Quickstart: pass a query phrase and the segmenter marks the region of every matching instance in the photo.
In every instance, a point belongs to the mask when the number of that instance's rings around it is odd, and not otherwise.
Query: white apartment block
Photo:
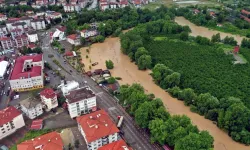
[[[98,31],[94,29],[90,29],[92,30],[82,30],[81,33],[81,37],[87,38],[92,37],[98,35]]]
[[[66,94],[65,96],[68,107],[69,115],[70,113],[71,118],[74,118],[78,116],[96,111],[96,96],[92,90],[87,86],[86,87],[82,87],[71,91]]]
[[[30,119],[34,119],[39,116],[43,114],[43,106],[40,100],[35,98],[27,98],[29,99],[22,100],[20,103],[22,112]]]
[[[10,135],[16,131],[17,129],[21,128],[26,125],[25,124],[23,117],[23,116],[15,107],[11,106],[0,111],[0,140]]]
[[[38,42],[38,36],[36,32],[32,31],[28,32],[27,34],[29,42],[33,43]]]
[[[40,97],[42,101],[43,105],[45,105],[45,107],[46,111],[50,111],[52,109],[57,107],[58,105],[57,96],[53,89],[49,88],[48,88],[44,89],[44,90],[40,92]]]
[[[28,55],[19,57],[16,59],[14,67],[10,76],[9,82],[10,82],[11,89],[17,91],[27,91],[40,88],[43,88],[44,81],[43,72],[44,64],[43,59],[43,55],[41,54],[36,54],[34,55]]]
[[[87,145],[87,149],[90,150],[97,150],[98,148],[110,143],[114,142],[120,139],[119,134],[118,135],[119,130],[116,126],[111,120],[108,114],[108,113],[103,110],[99,110],[99,111],[94,112],[83,116],[77,117],[78,128],[84,138]]]
[[[32,20],[31,23],[31,27],[35,30],[41,30],[46,28],[45,21],[42,19],[34,19],[36,20]]]
[[[0,37],[3,37],[7,35],[8,33],[7,27],[4,25],[0,25]]]

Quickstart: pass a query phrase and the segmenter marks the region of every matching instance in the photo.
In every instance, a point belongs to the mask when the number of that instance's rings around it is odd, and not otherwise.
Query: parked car
[[[96,62],[91,65],[94,66],[98,65],[98,62]]]

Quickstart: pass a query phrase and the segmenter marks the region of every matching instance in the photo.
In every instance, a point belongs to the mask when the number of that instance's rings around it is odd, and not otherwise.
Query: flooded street
[[[106,69],[105,61],[111,59],[114,63],[114,69],[111,70],[112,76],[117,77],[121,77],[120,84],[125,84],[140,83],[145,89],[147,93],[153,93],[157,97],[162,99],[165,106],[171,114],[179,114],[183,115],[184,114],[191,118],[193,124],[197,125],[200,130],[207,130],[214,137],[215,143],[214,141],[215,150],[249,150],[250,148],[241,144],[235,142],[225,133],[209,120],[205,119],[204,117],[190,111],[189,107],[185,106],[183,102],[171,97],[170,95],[155,84],[152,80],[151,76],[149,75],[150,71],[139,71],[136,65],[130,61],[129,57],[123,54],[120,49],[120,38],[107,38],[104,43],[100,43],[94,44],[89,47],[85,47],[81,49],[82,60],[85,65],[85,69],[86,71],[90,70],[89,66],[93,63],[98,62],[98,65],[91,67],[91,70],[98,69]],[[201,31],[193,33],[193,34],[201,33]],[[195,28],[190,27],[192,31]],[[89,53],[85,50],[88,49]],[[206,32],[212,32],[211,30]],[[88,55],[88,58],[85,57]]]
[[[225,33],[218,31],[209,29],[201,26],[197,26],[188,20],[183,17],[176,17],[175,20],[175,22],[182,26],[187,25],[189,26],[192,32],[190,35],[194,36],[198,36],[198,35],[212,39],[211,38],[212,36],[218,33],[220,33],[221,39],[223,39],[227,36],[231,37],[235,37],[234,38],[238,43],[239,45],[244,37],[242,37],[238,35],[234,35],[229,33]]]

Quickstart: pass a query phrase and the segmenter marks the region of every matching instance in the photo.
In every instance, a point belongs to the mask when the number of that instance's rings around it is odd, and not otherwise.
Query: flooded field
[[[220,31],[211,30],[207,28],[200,26],[196,26],[196,25],[192,23],[188,20],[183,17],[176,17],[175,22],[179,24],[180,25],[188,25],[190,28],[192,32],[191,35],[194,36],[198,36],[198,35],[209,38],[211,39],[212,35],[214,35],[218,33],[220,33],[220,35],[222,39],[226,37],[226,36],[233,37],[234,37],[236,41],[237,41],[239,45],[244,37],[242,37],[238,35],[233,35],[229,33],[220,32]]]
[[[104,43],[100,43],[94,44],[89,47],[85,47],[81,49],[82,60],[85,65],[85,69],[86,71],[90,70],[89,66],[93,63],[98,62],[98,65],[91,67],[91,70],[96,69],[106,69],[105,62],[107,60],[112,60],[114,63],[114,69],[111,70],[112,75],[115,77],[121,77],[122,79],[119,83],[124,84],[140,83],[145,89],[147,93],[153,93],[157,97],[162,99],[165,106],[171,114],[184,114],[191,118],[193,124],[197,125],[200,130],[207,130],[214,137],[215,143],[214,141],[215,150],[249,150],[250,147],[248,147],[233,141],[227,134],[221,130],[214,124],[209,120],[205,119],[204,117],[190,111],[189,107],[185,106],[183,102],[171,97],[170,95],[155,84],[152,80],[151,76],[149,75],[150,71],[139,71],[136,65],[130,61],[129,57],[123,54],[120,49],[120,38],[107,38]],[[199,33],[203,34],[199,28],[200,31],[194,31],[194,35]],[[194,26],[189,28],[195,30]],[[207,30],[209,35],[213,35],[208,32],[212,32]],[[85,57],[88,55],[88,58]],[[181,18],[177,18],[177,20]]]

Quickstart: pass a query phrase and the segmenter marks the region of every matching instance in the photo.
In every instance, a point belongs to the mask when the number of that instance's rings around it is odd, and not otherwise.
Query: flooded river
[[[214,35],[218,33],[220,33],[221,39],[225,38],[226,36],[233,37],[234,37],[234,38],[238,43],[239,45],[244,37],[242,37],[238,35],[233,35],[229,33],[220,32],[220,31],[213,30],[200,26],[196,26],[196,25],[192,23],[188,20],[183,17],[176,17],[175,22],[176,22],[180,25],[188,25],[190,28],[192,32],[191,35],[194,36],[198,36],[198,35],[209,38],[211,39],[212,35]]]
[[[190,111],[189,107],[185,106],[183,102],[171,97],[170,95],[155,84],[152,80],[151,76],[149,75],[150,71],[140,71],[135,64],[130,61],[129,57],[123,54],[120,49],[120,38],[107,38],[104,43],[100,43],[94,44],[89,47],[82,48],[81,50],[82,60],[85,65],[85,69],[86,71],[90,70],[89,66],[96,61],[99,64],[91,68],[91,70],[96,69],[106,69],[105,65],[105,61],[111,59],[114,63],[114,69],[111,70],[112,75],[115,77],[120,77],[123,79],[119,81],[121,84],[125,84],[140,83],[144,87],[147,93],[153,93],[157,97],[162,99],[165,106],[168,111],[172,114],[177,114],[186,115],[191,118],[193,124],[197,125],[200,130],[207,130],[214,137],[215,143],[214,141],[215,150],[249,150],[250,147],[248,147],[233,141],[228,135],[221,130],[209,120],[205,119],[204,117]],[[208,32],[209,36],[211,31],[205,29],[202,33],[200,28],[200,34]],[[194,27],[190,27],[193,31]],[[86,49],[89,49],[89,53],[88,53]],[[181,22],[180,18],[177,19]],[[88,58],[85,57],[88,55]],[[199,32],[195,32],[196,34]]]

